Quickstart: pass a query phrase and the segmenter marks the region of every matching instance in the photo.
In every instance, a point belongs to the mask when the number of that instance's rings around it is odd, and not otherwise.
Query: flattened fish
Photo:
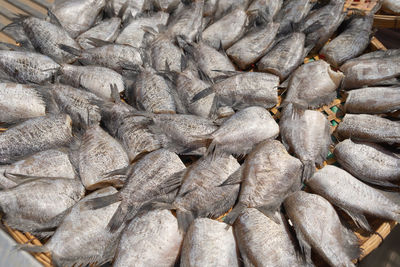
[[[343,226],[335,210],[327,200],[317,195],[307,193],[303,191],[298,191],[287,198],[284,203],[285,209],[290,220],[293,224],[302,250],[306,257],[307,263],[312,264],[311,257],[311,248],[315,250],[330,266],[341,266],[352,267],[356,266],[350,261],[359,257],[360,251],[357,237],[348,229]]]
[[[104,20],[96,25],[90,29],[79,35],[76,40],[83,49],[88,49],[96,47],[91,43],[90,39],[93,38],[109,42],[114,42],[119,34],[121,19],[117,17],[115,17],[105,20]]]
[[[182,234],[179,230],[177,220],[169,210],[155,210],[136,216],[124,230],[121,237],[113,265],[115,267],[127,267],[168,266],[172,267],[177,262],[183,238]]]
[[[239,266],[238,251],[233,233],[231,228],[227,229],[227,224],[206,218],[200,218],[195,220],[189,229],[184,239],[180,264],[181,267],[202,266],[210,266],[233,267]]]

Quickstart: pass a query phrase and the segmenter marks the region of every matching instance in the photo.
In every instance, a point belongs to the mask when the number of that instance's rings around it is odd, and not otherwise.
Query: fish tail
[[[128,209],[127,206],[122,203],[121,203],[111,219],[107,226],[108,229],[111,233],[115,233],[124,223],[126,219],[128,213]]]
[[[212,87],[209,87],[201,91],[194,96],[191,101],[192,103],[197,101],[210,95],[213,93],[214,93],[214,91]]]
[[[195,219],[193,213],[189,211],[178,210],[176,211],[178,223],[178,227],[182,232],[186,232],[189,227],[194,220]]]
[[[102,208],[110,205],[121,200],[120,197],[119,193],[118,192],[111,195],[104,196],[96,198],[91,199],[86,201],[87,202],[82,203],[82,208],[90,209],[93,210]]]
[[[223,220],[225,220],[223,221],[229,225],[232,225],[236,220],[242,212],[245,208],[246,210],[247,205],[244,204],[239,202],[228,214]]]
[[[311,178],[314,173],[316,168],[315,167],[315,163],[313,161],[307,160],[308,161],[303,161],[303,167],[302,180],[303,182],[309,180],[307,179]]]
[[[60,44],[58,47],[66,52],[76,56],[81,56],[81,50],[75,48],[64,44]]]
[[[49,252],[49,249],[45,246],[40,246],[28,244],[18,244],[13,247],[17,250],[21,250],[32,253],[40,253]]]

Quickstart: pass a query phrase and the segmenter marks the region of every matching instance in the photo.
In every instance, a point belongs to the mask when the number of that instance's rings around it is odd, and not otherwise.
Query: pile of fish
[[[358,239],[338,215],[337,209],[346,212],[360,228],[373,232],[365,216],[400,221],[400,203],[398,193],[390,192],[399,188],[400,162],[397,146],[400,142],[400,80],[400,50],[378,51],[364,54],[372,36],[373,15],[379,6],[369,14],[358,12],[346,17],[343,0],[315,1],[309,0],[64,0],[50,9],[47,20],[18,15],[3,31],[16,37],[19,45],[3,44],[0,53],[0,120],[8,130],[0,134],[0,206],[3,221],[12,228],[33,233],[40,238],[49,238],[44,246],[20,245],[21,249],[32,252],[50,252],[55,266],[78,266],[82,264],[113,262],[114,266],[235,266],[313,266],[314,252],[331,266],[353,266],[360,253]],[[330,122],[324,114],[315,110],[337,99],[339,89],[347,93],[346,114],[335,132],[342,142],[332,142]],[[341,168],[323,164],[335,143],[334,154]],[[303,64],[303,58],[311,53],[319,53],[322,59]],[[271,114],[270,109],[281,105],[279,124]]]

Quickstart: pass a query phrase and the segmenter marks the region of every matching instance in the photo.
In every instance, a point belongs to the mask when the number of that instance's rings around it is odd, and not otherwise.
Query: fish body
[[[101,40],[108,42],[114,42],[118,36],[120,29],[121,19],[117,17],[112,18],[108,19],[101,22],[79,35],[76,40],[83,49],[88,49],[96,47],[92,45],[89,38],[93,38]]]
[[[183,53],[181,49],[176,46],[171,40],[164,35],[161,35],[152,42],[151,47],[151,56],[152,66],[155,70],[160,71],[165,71],[167,65],[170,71],[181,71],[181,58],[183,57]]]
[[[218,20],[231,11],[237,9],[243,9],[245,10],[251,1],[247,0],[218,0],[216,4],[216,8],[214,16],[214,20]]]
[[[392,13],[399,14],[400,12],[400,3],[398,1],[394,0],[384,0],[382,4],[382,8],[386,11],[388,11]]]
[[[295,1],[291,0],[284,2],[282,7],[278,13],[277,13],[275,21],[279,22],[280,24],[279,34],[284,35],[291,31],[292,25],[300,22],[308,15],[315,3],[310,0],[305,0]]]

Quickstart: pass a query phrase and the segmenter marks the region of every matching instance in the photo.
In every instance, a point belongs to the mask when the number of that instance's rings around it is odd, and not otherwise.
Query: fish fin
[[[82,204],[82,209],[90,210],[94,210],[102,208],[108,206],[121,200],[121,198],[119,192],[118,192],[111,195],[104,196],[91,199],[88,200],[83,203]]]
[[[354,222],[357,226],[358,227],[368,231],[368,232],[372,233],[373,231],[368,222],[366,218],[363,214],[355,212],[342,208],[341,208]]]
[[[58,46],[58,47],[66,52],[76,56],[81,56],[81,50],[75,48],[67,45],[61,44],[59,45]]]
[[[369,179],[359,178],[359,180],[361,180],[364,182],[373,186],[378,186],[385,187],[385,190],[390,191],[398,191],[396,190],[400,189],[400,185],[387,181],[377,180],[373,180]]]
[[[302,182],[306,181],[310,178],[311,178],[314,173],[316,169],[315,164],[313,161],[309,160],[304,160],[303,163],[302,181]]]
[[[191,224],[195,219],[195,218],[192,212],[190,211],[183,211],[178,209],[176,212],[178,223],[178,227],[181,232],[186,232],[189,227]]]
[[[281,224],[281,221],[279,217],[278,218],[279,214],[280,213],[276,213],[276,211],[271,211],[269,206],[259,206],[261,207],[257,207],[257,211],[258,210],[264,214],[267,217],[271,220],[275,222],[277,224]]]
[[[176,41],[179,47],[184,50],[184,52],[188,55],[193,56],[194,54],[194,47],[188,42],[184,36],[180,35],[179,35],[177,36],[176,37]]]
[[[208,74],[207,74],[202,70],[199,67],[198,72],[197,70],[200,79],[209,83],[209,84],[213,84],[214,83],[213,79],[210,78]]]
[[[99,47],[112,44],[114,43],[107,41],[96,38],[90,37],[87,38],[90,42],[87,43],[91,45],[93,46],[98,47]]]
[[[243,203],[239,202],[235,205],[235,206],[227,215],[224,219],[224,222],[228,224],[229,225],[233,225],[233,224],[243,211],[247,208],[247,205]]]
[[[193,103],[212,94],[213,93],[214,93],[213,87],[209,87],[201,91],[194,96],[191,101]]]
[[[120,9],[117,15],[117,17],[121,18],[122,19],[126,12],[129,7],[129,5],[130,1],[125,1],[121,8]],[[113,10],[114,8],[114,15],[115,13],[115,8],[113,3],[112,6]],[[114,1],[113,2],[114,4]]]
[[[124,223],[128,214],[128,208],[122,201],[121,203],[117,209],[113,216],[109,222],[107,226],[107,228],[111,233],[115,233]]]
[[[220,40],[220,42],[219,46],[218,51],[226,57],[228,57],[228,56],[225,49],[224,48],[222,42],[222,40]]]
[[[343,232],[345,239],[346,243],[344,247],[345,250],[350,259],[354,260],[359,258],[362,250],[360,247],[360,242],[359,240],[352,230],[348,228],[343,226]]]
[[[12,18],[10,18],[12,22],[2,28],[1,28],[0,32],[1,31],[10,27],[20,26],[23,20],[25,20],[25,19],[30,17],[27,15],[16,13],[14,13]]]
[[[49,252],[49,250],[46,246],[42,246],[34,245],[27,243],[29,244],[18,244],[14,246],[14,249],[19,250],[21,250],[32,253],[42,253]]]
[[[240,71],[232,71],[218,70],[214,70],[216,69],[212,70],[212,71],[217,72],[224,74],[225,78],[228,77],[230,77],[240,74],[244,73]]]
[[[63,27],[56,15],[49,9],[47,9],[47,13],[49,17],[51,22],[59,27],[63,28]]]
[[[141,28],[143,31],[155,36],[159,33],[152,27],[148,26],[141,26]]]
[[[218,186],[221,187],[227,185],[231,185],[238,184],[242,182],[244,178],[243,175],[243,165],[240,167],[233,173],[220,185]]]
[[[311,258],[311,247],[304,237],[300,229],[298,229],[294,224],[294,227],[297,239],[299,243],[301,254],[303,257],[307,265],[311,265],[310,264],[313,266],[313,262]]]
[[[175,190],[180,187],[181,184],[186,172],[186,169],[182,170],[173,174],[173,175],[169,177],[167,181],[164,182],[161,186],[161,193],[163,194],[167,194]]]
[[[187,58],[182,52],[181,59],[181,72],[183,72],[187,67],[188,65]]]

